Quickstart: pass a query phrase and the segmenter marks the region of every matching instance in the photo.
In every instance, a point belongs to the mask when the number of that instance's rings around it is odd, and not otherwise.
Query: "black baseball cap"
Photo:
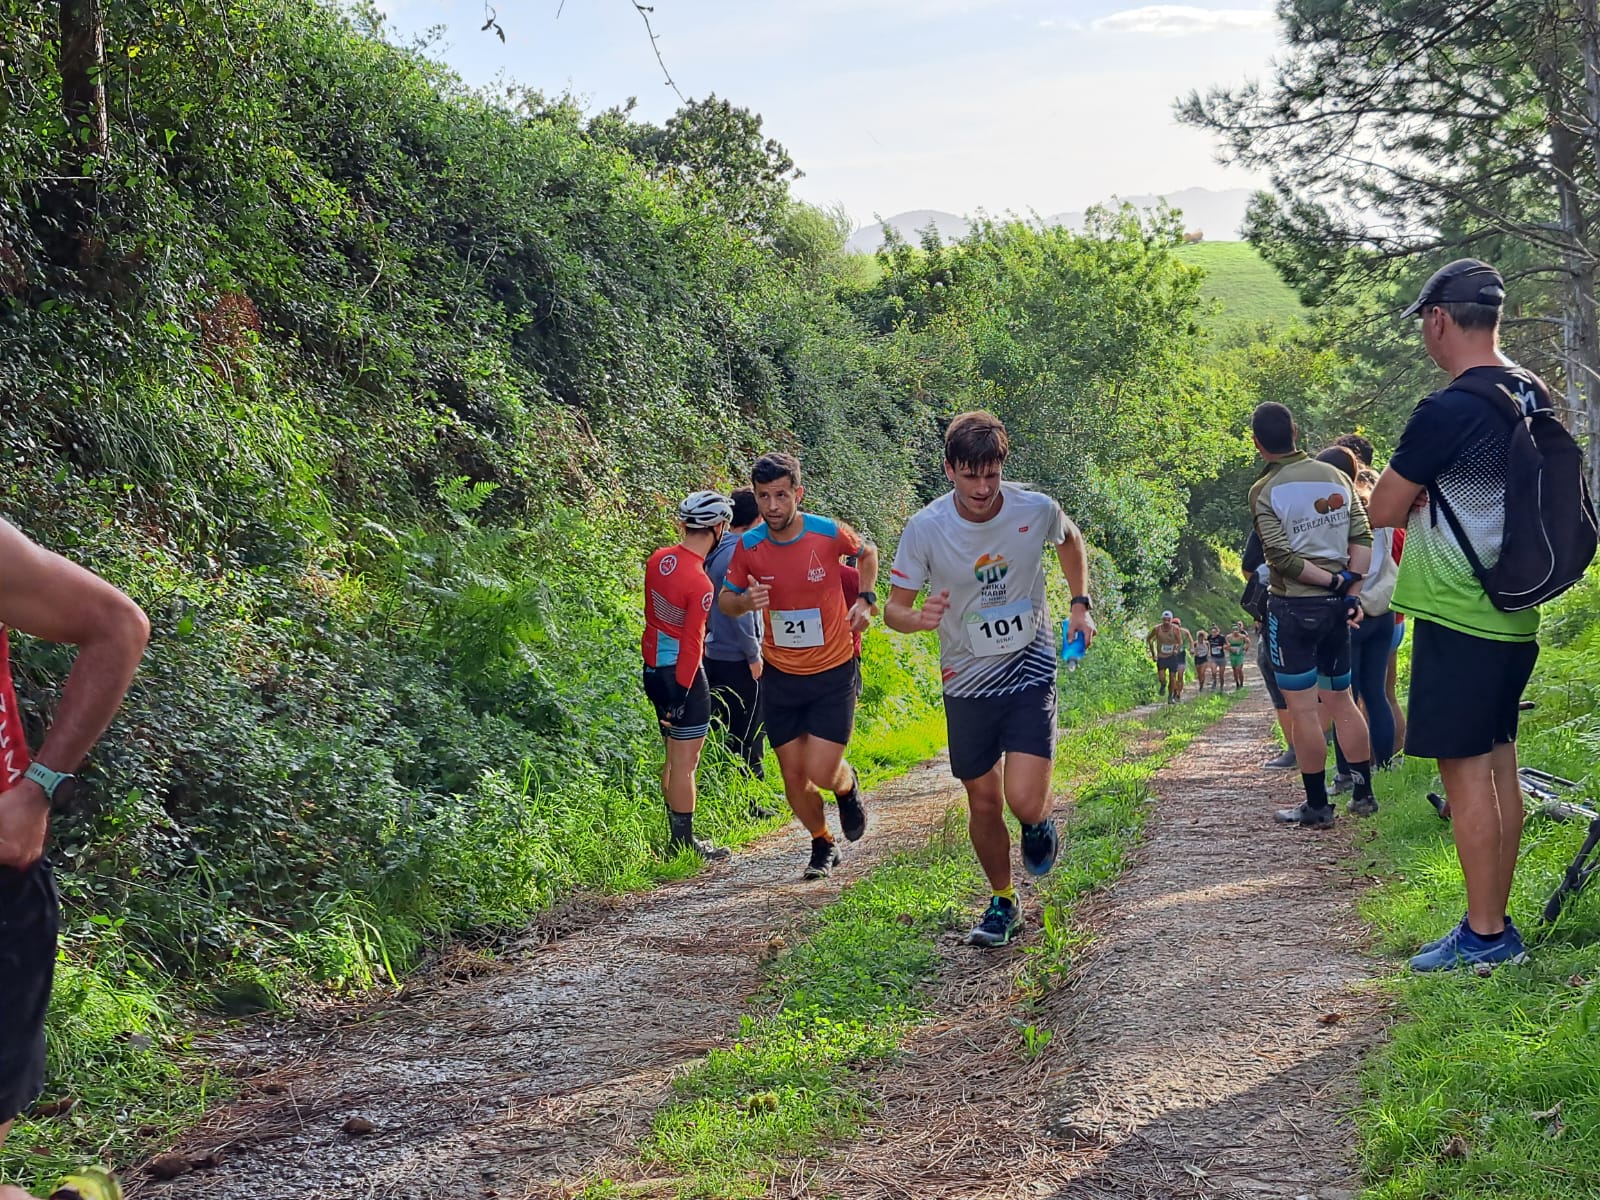
[[[1469,258],[1454,261],[1436,271],[1425,283],[1416,301],[1400,315],[1404,318],[1414,316],[1430,305],[1456,303],[1474,303],[1498,308],[1503,304],[1506,294],[1502,277],[1493,267],[1479,260]]]

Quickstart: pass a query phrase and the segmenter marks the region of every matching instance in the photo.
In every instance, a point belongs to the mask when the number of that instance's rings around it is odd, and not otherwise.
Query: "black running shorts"
[[[1157,659],[1158,669],[1164,671],[1180,671],[1184,669],[1184,659],[1182,655],[1162,656]]]
[[[668,713],[677,690],[674,665],[651,668],[647,666],[643,672],[644,690],[662,724],[663,735],[674,740],[692,740],[705,737],[709,729],[711,707],[709,686],[703,666],[697,669],[694,681],[689,690],[683,720],[668,724]]]
[[[761,680],[767,737],[774,750],[805,735],[842,745],[847,744],[853,731],[859,664],[853,659],[836,667],[811,675],[790,674],[766,662]]]
[[[956,778],[965,781],[980,778],[994,768],[1004,754],[1013,752],[1053,759],[1057,732],[1057,691],[1053,683],[1028,688],[1002,696],[968,697],[944,696],[951,772]]]
[[[1516,742],[1519,720],[1519,703],[1539,654],[1537,642],[1504,642],[1474,637],[1422,619],[1414,619],[1412,662],[1405,745],[1407,755],[1438,759],[1470,758],[1490,753],[1496,745]]]
[[[1283,597],[1274,595],[1269,600],[1267,624],[1269,655],[1279,688],[1284,692],[1302,692],[1317,687],[1332,691],[1344,690],[1350,686],[1351,665],[1350,634],[1345,601],[1338,597]]]
[[[51,991],[60,921],[59,900],[50,867],[42,861],[24,873],[0,867],[0,1125],[23,1113],[38,1097],[44,1086],[45,1058],[45,1020]]]

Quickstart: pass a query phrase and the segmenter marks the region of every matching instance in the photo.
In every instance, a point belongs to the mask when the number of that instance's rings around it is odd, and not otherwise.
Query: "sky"
[[[660,54],[683,96],[698,98],[714,93],[762,114],[766,133],[784,144],[805,174],[792,189],[804,201],[845,207],[857,225],[912,209],[1054,214],[1122,195],[1162,194],[1190,187],[1257,187],[1263,179],[1216,163],[1212,137],[1174,122],[1171,102],[1190,90],[1266,76],[1277,43],[1269,0],[1146,5],[1120,0],[650,0]],[[442,27],[430,51],[475,86],[507,79],[553,94],[571,92],[592,112],[637,97],[639,117],[660,122],[677,107],[633,0],[499,0],[491,6],[507,40],[483,31],[485,0],[378,0],[400,42]]]

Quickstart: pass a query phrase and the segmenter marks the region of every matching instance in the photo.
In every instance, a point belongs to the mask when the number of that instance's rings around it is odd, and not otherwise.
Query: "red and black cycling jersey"
[[[646,667],[675,667],[675,678],[686,690],[692,686],[702,661],[706,628],[714,593],[713,584],[705,572],[703,558],[681,544],[656,551],[647,564],[645,584],[645,627],[641,649]]]

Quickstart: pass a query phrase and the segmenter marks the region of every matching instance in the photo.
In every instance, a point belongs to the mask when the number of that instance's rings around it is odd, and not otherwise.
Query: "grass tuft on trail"
[[[646,1169],[682,1197],[756,1198],[767,1194],[773,1171],[789,1171],[783,1161],[816,1156],[857,1135],[871,1114],[861,1072],[896,1057],[907,1034],[930,1015],[924,1008],[928,988],[938,973],[940,935],[970,926],[988,890],[967,839],[964,811],[954,807],[924,844],[899,854],[844,890],[818,917],[809,935],[772,963],[757,1015],[744,1017],[737,1042],[713,1053],[675,1082],[675,1099],[660,1110],[640,1151]],[[1100,723],[1065,733],[1058,751],[1056,787],[1077,792],[1056,867],[1039,891],[1043,929],[1030,932],[1025,975],[1035,996],[1066,971],[1070,954],[1086,936],[1071,929],[1076,902],[1121,872],[1144,824],[1150,777],[1227,709],[1233,696],[1214,695],[1177,707]],[[599,1179],[582,1194],[590,1200],[629,1194],[627,1186]],[[1022,1053],[1035,1053],[1049,1042],[1049,1033],[1028,1025]]]

